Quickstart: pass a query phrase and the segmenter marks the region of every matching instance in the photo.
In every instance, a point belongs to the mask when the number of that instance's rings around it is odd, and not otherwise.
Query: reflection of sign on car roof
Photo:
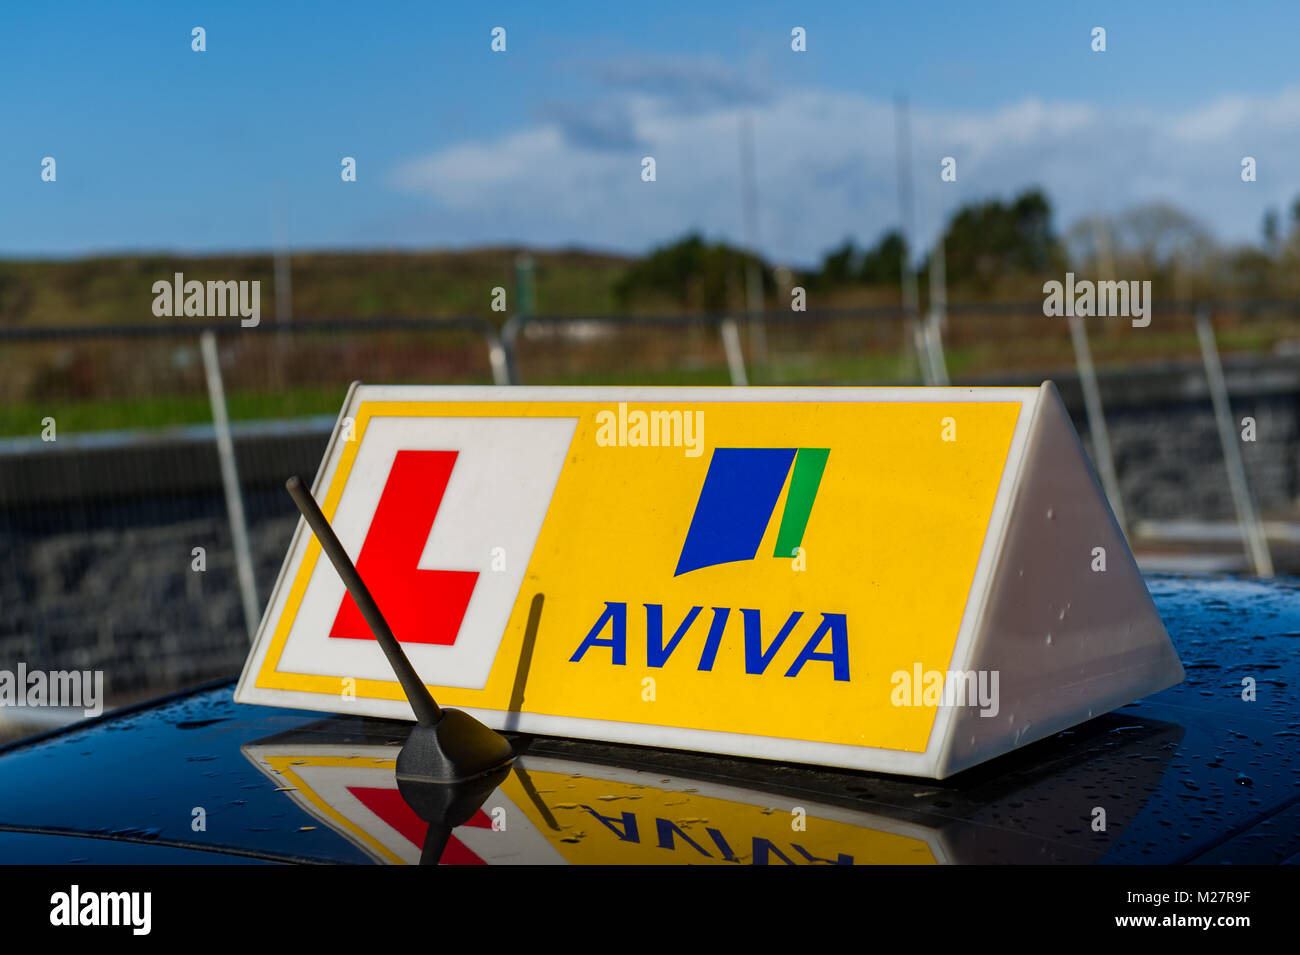
[[[894,819],[804,801],[796,818],[754,790],[566,760],[524,757],[468,823],[455,829],[442,856],[442,864],[753,864],[757,865],[860,864],[933,864],[936,860],[924,828]],[[250,744],[244,754],[304,809],[384,864],[419,863],[427,826],[402,799],[397,790],[392,747],[294,744]]]
[[[318,745],[269,743],[244,746],[243,753],[302,808],[371,855],[378,862],[389,864],[417,864],[424,846],[428,825],[399,795],[394,769],[396,754],[394,747],[375,745],[352,746],[337,744]],[[441,859],[447,864],[483,864],[487,863],[550,864],[564,861],[539,834],[516,830],[509,841],[493,837],[492,810],[505,809],[505,818],[524,819],[523,813],[515,813],[513,803],[498,788],[466,824],[455,828]]]
[[[408,654],[441,703],[467,710],[494,727],[942,777],[1179,681],[1181,667],[1053,387],[1038,389],[696,389],[355,387],[312,490]],[[239,685],[237,700],[411,718],[401,689],[311,533],[299,526]]]
[[[467,823],[454,829],[440,860],[445,864],[852,864],[1094,863],[1118,846],[1141,847],[1158,827],[1146,803],[1158,792],[1183,735],[1180,726],[1132,716],[1127,723],[1100,728],[1072,748],[1073,759],[1063,761],[1047,752],[1002,774],[988,774],[971,789],[900,780],[854,778],[830,771],[801,771],[779,782],[755,765],[728,761],[717,779],[697,779],[664,751],[620,751],[618,766],[581,755],[591,744],[536,739]],[[383,864],[414,864],[420,860],[428,825],[400,798],[394,774],[395,745],[365,741],[351,725],[323,721],[298,732],[283,733],[242,746],[243,752],[289,800]],[[1087,826],[1092,803],[1075,798],[1099,780],[1107,780],[1109,814],[1103,832]],[[1038,807],[1030,818],[1015,810],[1027,804]]]

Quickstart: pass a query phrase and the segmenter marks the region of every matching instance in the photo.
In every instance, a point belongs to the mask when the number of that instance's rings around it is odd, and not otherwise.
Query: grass
[[[11,399],[0,403],[0,436],[40,435],[42,418],[55,417],[60,434],[135,428],[158,428],[210,422],[210,409],[201,385],[186,393],[166,393],[186,387],[166,375],[179,352],[170,345],[117,342],[111,348],[96,342],[27,344],[9,354],[3,368]],[[419,253],[305,253],[292,256],[295,315],[315,318],[479,315],[498,324],[504,316],[489,310],[492,288],[503,285],[513,306],[515,249]],[[137,255],[62,262],[0,262],[0,324],[25,326],[153,322],[151,282],[179,271],[191,278],[261,279],[263,317],[274,320],[274,269],[269,255],[195,258]],[[920,377],[915,357],[902,353],[902,328],[869,331],[841,318],[823,326],[771,328],[772,360],[747,366],[750,384],[913,384]],[[521,338],[520,361],[527,384],[725,386],[731,381],[714,336],[675,338],[664,332],[584,356],[565,344],[552,356]],[[948,371],[954,379],[1073,368],[1074,357],[1065,323],[1034,316],[953,315],[945,348]],[[268,380],[245,377],[227,397],[231,420],[244,421],[336,414],[346,392],[346,379],[327,343],[322,353],[300,352],[284,373],[287,381],[341,377],[337,385],[304,384],[279,389]],[[537,309],[548,314],[593,315],[620,311],[612,290],[632,260],[582,251],[533,252]],[[1131,329],[1125,324],[1089,324],[1089,339],[1096,365],[1105,370],[1159,359],[1199,359],[1199,346],[1188,316],[1158,316],[1149,329]],[[349,368],[372,380],[436,379],[461,373],[461,356],[445,344],[428,360],[429,338],[358,334],[349,340]],[[1268,314],[1246,321],[1230,315],[1215,320],[1222,353],[1268,353],[1279,340],[1300,338],[1293,319]],[[158,392],[141,396],[83,397],[114,387],[149,361],[161,382],[136,379],[130,387]]]
[[[212,420],[206,393],[73,400],[17,401],[0,406],[0,437],[39,436],[44,417],[54,416],[60,434],[143,428],[161,428],[208,423]],[[916,384],[919,374],[914,360],[900,353],[884,351],[828,354],[808,351],[775,355],[767,365],[751,363],[747,369],[751,385],[839,384]],[[949,372],[955,379],[995,371],[1072,368],[1074,356],[1067,341],[1046,337],[1040,341],[996,342],[951,346],[944,350]],[[525,360],[523,371],[525,383],[562,385],[685,386],[723,386],[731,384],[727,368],[720,363],[686,367],[614,367],[573,372],[530,370]],[[227,394],[228,414],[233,422],[338,414],[348,387],[344,384],[335,387],[309,386],[277,390],[237,391]],[[1100,367],[1115,367],[1141,360],[1176,357],[1199,358],[1199,347],[1193,331],[1173,330],[1163,333],[1131,336],[1113,343],[1101,335],[1091,339],[1094,356]],[[1217,334],[1223,353],[1267,351],[1275,337],[1253,328],[1227,328]]]
[[[43,417],[54,417],[60,435],[108,430],[173,427],[211,422],[210,403],[205,395],[165,395],[73,401],[16,402],[0,407],[0,436],[40,436]],[[275,392],[241,392],[227,395],[228,414],[232,421],[289,418],[338,413],[347,389],[341,388],[298,388]]]
[[[516,250],[505,247],[457,251],[350,253],[300,253],[291,255],[293,314],[299,318],[440,317],[474,315],[500,323],[504,314],[491,311],[492,289],[506,288],[508,311],[514,306]],[[274,265],[270,254],[258,255],[191,257],[132,255],[65,261],[0,261],[0,325],[38,326],[152,323],[162,321],[152,314],[152,283],[181,271],[187,278],[260,281],[262,320],[275,321]],[[557,314],[601,314],[618,310],[613,289],[631,260],[613,255],[575,250],[533,252],[536,310]]]
[[[40,436],[42,418],[54,416],[60,435],[110,430],[162,428],[211,423],[210,405],[206,394],[174,394],[85,400],[20,401],[0,406],[0,437]],[[749,369],[751,384],[762,385],[891,382],[900,380],[900,357],[891,355],[835,356],[804,355]],[[336,387],[299,387],[273,391],[239,391],[227,394],[228,415],[233,422],[338,414],[348,386]],[[686,368],[624,368],[529,377],[525,367],[525,383],[560,385],[683,386],[730,386],[729,369],[720,364]]]

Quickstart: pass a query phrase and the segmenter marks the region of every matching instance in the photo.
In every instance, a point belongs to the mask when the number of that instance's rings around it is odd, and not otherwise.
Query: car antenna
[[[515,755],[508,739],[461,710],[440,708],[409,661],[356,568],[300,476],[292,476],[285,486],[345,585],[388,660],[418,720],[396,759],[396,772],[400,790],[402,782],[448,786],[476,780],[508,767]],[[447,801],[447,796],[434,800],[441,805]]]

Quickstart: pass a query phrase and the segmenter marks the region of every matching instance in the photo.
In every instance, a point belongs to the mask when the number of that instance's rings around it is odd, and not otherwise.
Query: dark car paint
[[[529,766],[586,764],[568,776],[598,786],[607,766],[636,771],[647,787],[675,787],[689,799],[695,782],[743,794],[749,812],[788,814],[802,805],[832,807],[844,832],[907,831],[938,861],[966,863],[1272,863],[1300,861],[1300,591],[1298,582],[1152,577],[1147,581],[1188,673],[1185,683],[941,782],[684,752],[540,737],[512,736],[520,753],[517,778],[556,846],[583,841],[585,861],[627,861],[628,828],[609,823],[642,810],[576,806],[537,793],[529,778]],[[0,862],[374,862],[377,857],[301,803],[249,758],[250,748],[268,741],[310,747],[380,747],[395,754],[410,724],[234,704],[229,682],[114,714],[0,749]],[[717,856],[703,837],[708,820],[671,820],[679,837],[655,844],[651,814],[646,810],[637,835],[644,851],[674,851],[673,862]],[[854,848],[838,858],[873,862],[869,851]],[[1245,678],[1255,680],[1256,701],[1242,700]],[[762,853],[764,859],[804,861],[786,846],[786,855]],[[1105,811],[1106,831],[1093,831],[1097,808]],[[195,808],[203,809],[204,828],[194,827]],[[689,830],[701,841],[682,842]]]

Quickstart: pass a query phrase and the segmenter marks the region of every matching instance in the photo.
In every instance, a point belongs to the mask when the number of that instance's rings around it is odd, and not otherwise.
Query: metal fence
[[[114,706],[237,671],[295,525],[282,480],[291,472],[313,473],[351,379],[488,383],[505,381],[505,356],[494,328],[479,319],[430,322],[404,320],[309,322],[241,328],[237,322],[116,327],[14,328],[0,330],[0,665],[103,670]],[[3,720],[48,715],[40,708],[4,708]]]
[[[1229,384],[1219,349],[1273,356],[1300,369],[1300,309],[1292,302],[1218,303],[1155,303],[1153,325],[1136,330],[1125,319],[1045,319],[1041,304],[954,304],[922,314],[891,308],[730,315],[614,316],[515,316],[500,329],[477,318],[267,322],[251,329],[231,323],[0,329],[0,653],[11,658],[53,656],[69,665],[99,665],[117,674],[117,702],[235,669],[244,653],[297,518],[281,484],[289,472],[314,473],[350,380],[397,383],[814,385],[1030,382],[1065,375],[1076,381],[1085,440],[1116,514],[1126,523],[1133,495],[1123,458],[1113,450],[1102,374],[1121,366],[1197,368],[1243,547],[1254,573],[1273,573],[1269,537],[1289,534],[1293,525],[1260,519]]]

